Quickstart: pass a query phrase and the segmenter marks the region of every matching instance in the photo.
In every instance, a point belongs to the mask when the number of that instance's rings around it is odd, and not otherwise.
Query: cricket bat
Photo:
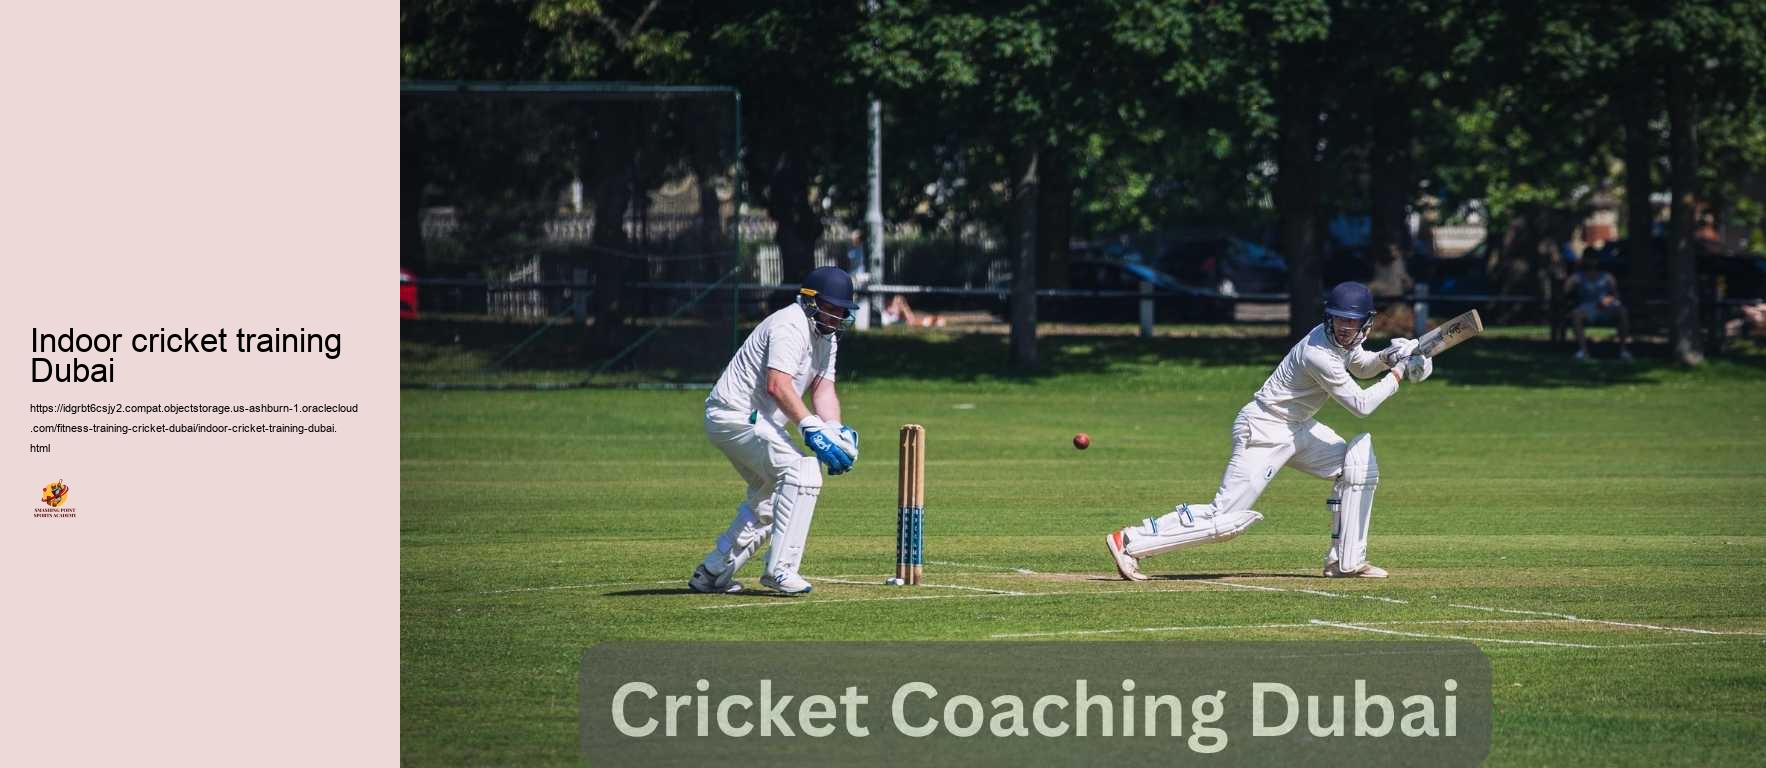
[[[1453,318],[1420,338],[1413,353],[1432,358],[1464,341],[1480,334],[1484,329],[1479,312],[1474,309]]]

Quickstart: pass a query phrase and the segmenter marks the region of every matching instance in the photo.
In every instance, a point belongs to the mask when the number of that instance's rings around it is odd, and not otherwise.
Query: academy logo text
[[[69,488],[63,480],[58,480],[43,487],[40,499],[41,503],[47,505],[35,508],[33,517],[42,518],[76,518],[76,511],[75,507],[62,507],[71,497]]]

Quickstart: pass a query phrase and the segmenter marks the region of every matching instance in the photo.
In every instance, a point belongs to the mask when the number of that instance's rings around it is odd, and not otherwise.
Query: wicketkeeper
[[[1146,580],[1139,568],[1140,559],[1202,544],[1231,540],[1263,517],[1250,508],[1281,467],[1288,466],[1336,483],[1325,504],[1333,516],[1331,543],[1325,555],[1324,577],[1385,578],[1388,572],[1367,562],[1366,553],[1369,521],[1379,474],[1370,435],[1364,432],[1347,441],[1313,417],[1329,397],[1359,417],[1366,417],[1397,390],[1403,378],[1421,382],[1433,372],[1430,357],[1411,354],[1417,342],[1399,337],[1377,355],[1361,348],[1375,312],[1371,291],[1363,284],[1347,281],[1332,288],[1325,309],[1325,320],[1293,347],[1232,424],[1232,454],[1211,504],[1179,504],[1172,512],[1108,534],[1107,546],[1123,579]],[[1364,389],[1352,377],[1381,379]]]
[[[832,476],[849,471],[858,457],[858,434],[841,423],[841,408],[834,386],[838,337],[852,322],[851,311],[857,308],[850,274],[834,266],[814,269],[804,281],[795,302],[767,317],[749,336],[726,367],[705,403],[705,428],[710,441],[726,455],[748,487],[732,521],[691,577],[688,587],[697,592],[737,592],[743,588],[733,577],[770,536],[770,546],[761,585],[786,594],[810,593],[812,586],[798,574],[822,481],[819,464],[826,464]],[[794,423],[813,456],[800,455],[785,428]],[[812,413],[802,397],[806,391],[815,409]]]

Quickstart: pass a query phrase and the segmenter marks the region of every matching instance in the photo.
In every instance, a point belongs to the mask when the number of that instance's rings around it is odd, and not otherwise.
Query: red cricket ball
[[[1089,447],[1091,440],[1089,436],[1085,433],[1077,433],[1073,439],[1073,444],[1076,449],[1083,450]]]

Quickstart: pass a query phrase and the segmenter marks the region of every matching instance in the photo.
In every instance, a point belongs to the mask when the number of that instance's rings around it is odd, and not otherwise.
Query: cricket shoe
[[[1107,535],[1106,540],[1107,547],[1116,565],[1117,570],[1124,580],[1145,581],[1149,578],[1139,571],[1137,559],[1126,552],[1126,534],[1120,529]]]
[[[1368,563],[1354,571],[1345,572],[1340,569],[1337,561],[1328,561],[1323,570],[1323,576],[1327,578],[1387,578],[1389,574],[1386,570]]]
[[[742,591],[744,587],[740,582],[734,580],[727,574],[720,576],[712,574],[702,563],[696,569],[688,583],[689,590],[699,593],[737,593]]]
[[[793,573],[776,577],[771,574],[763,575],[760,580],[760,584],[769,589],[785,594],[806,594],[812,591],[812,585],[800,576]]]

